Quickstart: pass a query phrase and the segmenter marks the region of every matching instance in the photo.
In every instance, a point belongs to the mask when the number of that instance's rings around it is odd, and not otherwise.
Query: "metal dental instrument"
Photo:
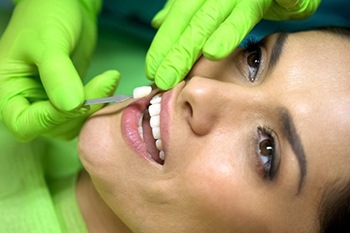
[[[114,102],[115,103],[123,102],[124,101],[131,98],[140,98],[146,96],[150,94],[152,90],[152,87],[150,86],[143,86],[139,87],[136,87],[133,91],[133,95],[116,95],[111,97],[101,98],[86,100],[85,101],[83,104],[85,106],[95,104],[101,104]]]
[[[83,104],[85,106],[89,105],[96,104],[113,103],[111,102],[115,103],[122,102],[131,98],[133,98],[132,96],[124,95],[117,95],[113,96],[104,98],[100,98],[94,99],[85,100]]]

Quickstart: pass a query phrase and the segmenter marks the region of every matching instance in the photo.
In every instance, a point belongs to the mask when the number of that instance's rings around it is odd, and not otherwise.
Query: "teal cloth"
[[[132,0],[128,1],[120,0],[104,0],[104,4],[102,13],[100,17],[102,24],[112,26],[116,31],[121,30],[150,42],[152,39],[156,31],[150,27],[150,23],[155,13],[159,11],[167,0]],[[341,26],[350,26],[350,19],[349,14],[350,4],[350,0],[322,0],[318,10],[315,14],[307,19],[298,21],[288,21],[280,22],[263,20],[251,31],[250,36],[258,37],[258,39],[277,31],[288,31],[288,32],[304,30],[322,26],[336,25]]]
[[[322,0],[320,5],[318,9],[315,14],[308,18],[303,20],[283,21],[273,21],[263,20],[257,25],[255,27],[249,35],[260,39],[271,33],[284,31],[289,32],[301,31],[319,27],[330,26],[337,26],[350,27],[350,19],[349,15],[350,11],[350,0]]]

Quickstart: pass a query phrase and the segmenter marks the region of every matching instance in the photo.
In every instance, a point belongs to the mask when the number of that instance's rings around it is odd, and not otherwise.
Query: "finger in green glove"
[[[34,76],[39,76],[47,94],[54,106],[61,110],[70,111],[79,107],[82,103],[84,99],[84,91],[81,78],[86,72],[95,44],[96,38],[96,20],[101,0],[64,0],[56,1],[34,0],[19,0],[8,25],[0,41],[0,73],[6,72],[6,76],[27,76],[28,79]]]
[[[55,108],[47,98],[46,93],[37,81],[23,77],[25,78],[10,79],[6,82],[0,82],[0,86],[4,87],[0,93],[0,119],[16,138],[22,141],[28,141],[40,135],[47,135],[53,137],[65,139],[70,139],[77,136],[82,125],[87,117],[104,106],[102,105],[96,105],[82,108],[68,112],[62,111]],[[85,87],[86,98],[99,98],[108,96],[113,94],[119,82],[120,76],[119,72],[115,71],[107,71],[91,80]]]
[[[152,23],[155,27],[160,26],[158,31],[147,54],[146,61],[146,74],[149,79],[154,80],[158,87],[165,90],[171,88],[183,79],[196,61],[202,53],[207,58],[211,60],[216,60],[224,58],[231,53],[258,22],[263,18],[276,20],[299,19],[309,16],[314,13],[320,3],[320,0],[211,0],[169,0],[164,9],[157,14]]]
[[[67,119],[64,124],[60,123],[56,124],[57,126],[50,128],[44,135],[51,137],[64,139],[67,140],[71,139],[75,137],[79,134],[81,128],[87,118],[95,112],[102,108],[105,104],[94,104],[96,105],[85,106],[78,112],[84,114],[80,116],[72,114],[71,117],[69,113]],[[91,99],[107,97],[113,95],[119,83],[120,79],[120,73],[117,71],[111,70],[103,73],[97,76],[90,81],[84,88],[86,96],[86,99]],[[86,108],[86,112],[82,109]]]

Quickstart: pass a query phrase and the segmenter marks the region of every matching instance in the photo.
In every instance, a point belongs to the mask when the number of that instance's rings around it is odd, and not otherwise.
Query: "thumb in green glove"
[[[54,1],[32,0],[16,0],[17,4],[7,27],[0,39],[0,118],[17,138],[27,141],[43,133],[53,133],[53,127],[65,123],[70,119],[88,114],[88,109],[79,109],[87,94],[82,83],[81,78],[87,69],[88,65],[96,41],[96,18],[101,0],[66,0]],[[75,134],[65,129],[60,133],[63,138]],[[79,125],[71,127],[78,129]]]
[[[95,104],[87,107],[83,107],[82,109],[74,111],[73,113],[64,113],[66,120],[64,123],[60,122],[56,122],[56,126],[50,128],[47,132],[43,133],[45,135],[51,137],[66,139],[71,139],[75,137],[79,134],[81,128],[87,118],[95,112],[102,108],[105,104]],[[103,73],[97,76],[90,81],[84,88],[86,99],[90,99],[101,98],[105,97],[110,96],[114,93],[119,83],[120,75],[118,71],[111,70]],[[54,119],[59,119],[58,115],[57,117],[51,117]],[[78,116],[82,113],[83,115]]]
[[[13,76],[25,76],[29,79],[35,76],[39,76],[47,94],[54,106],[61,110],[70,111],[79,107],[82,103],[84,99],[84,90],[81,78],[86,72],[90,58],[94,48],[96,39],[96,21],[98,10],[100,0],[66,0],[54,1],[32,0],[19,0],[16,6],[10,21],[0,41],[0,73],[6,72],[6,77]]]
[[[87,117],[104,106],[102,105],[96,105],[83,108],[69,112],[65,112],[57,109],[52,104],[47,98],[46,94],[39,82],[23,77],[24,78],[10,79],[6,82],[0,81],[0,118],[8,129],[21,141],[28,141],[40,135],[46,135],[57,138],[70,139],[77,136],[82,125]],[[99,98],[108,96],[114,93],[115,89],[119,82],[120,76],[119,72],[115,71],[107,71],[91,80],[85,87],[86,98]]]
[[[156,27],[160,26],[159,30],[156,35],[147,54],[146,61],[146,74],[149,79],[154,80],[157,86],[162,89],[170,89],[184,78],[200,55],[203,54],[207,58],[213,60],[222,59],[231,53],[258,22],[263,18],[276,20],[297,19],[305,18],[315,12],[321,0],[247,0],[243,1],[237,0],[169,0],[163,9],[155,17],[152,23]]]

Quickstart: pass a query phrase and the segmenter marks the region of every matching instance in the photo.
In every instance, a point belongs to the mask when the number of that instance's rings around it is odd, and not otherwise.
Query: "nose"
[[[238,120],[240,115],[249,105],[247,88],[243,88],[235,84],[222,82],[217,80],[194,76],[186,84],[182,92],[183,104],[184,107],[189,113],[188,121],[193,131],[198,135],[206,135],[219,124],[225,121],[231,123]]]

